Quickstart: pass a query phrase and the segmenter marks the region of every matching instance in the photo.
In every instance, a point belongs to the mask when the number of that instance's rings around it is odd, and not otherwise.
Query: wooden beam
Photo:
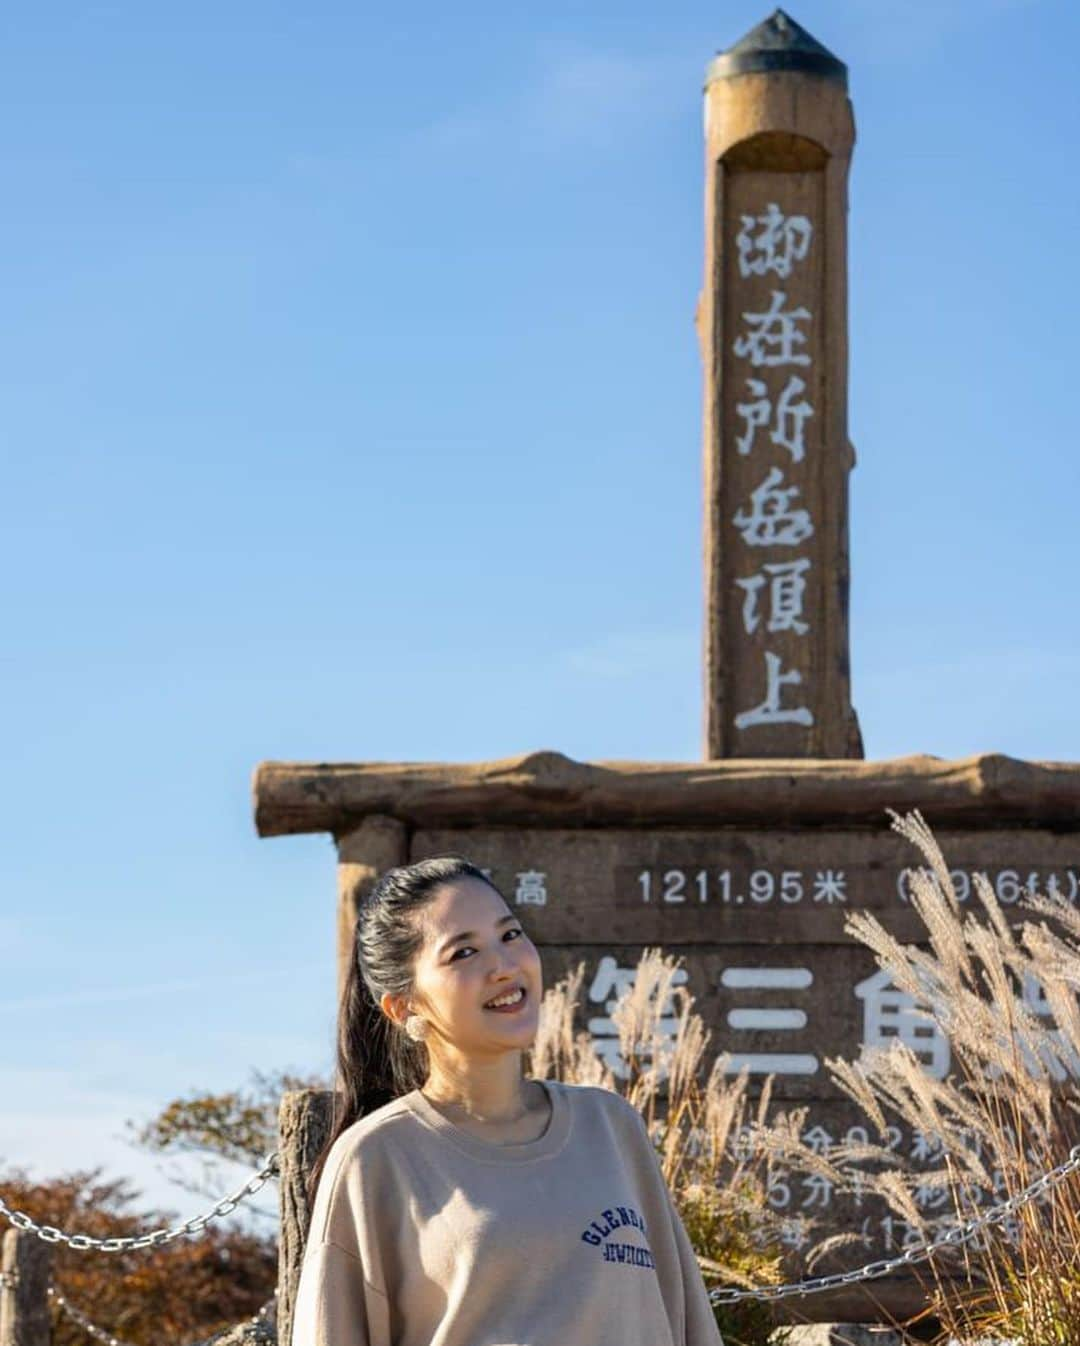
[[[410,825],[651,826],[750,823],[788,827],[826,822],[880,827],[887,809],[921,808],[931,826],[944,823],[1077,826],[1080,821],[1080,762],[1029,762],[993,752],[952,760],[923,754],[880,761],[821,759],[735,759],[688,763],[617,761],[579,762],[554,751],[540,751],[509,758],[475,763],[401,762],[318,763],[262,762],[253,778],[255,825],[260,836],[321,832],[342,836],[370,814],[386,814]]]

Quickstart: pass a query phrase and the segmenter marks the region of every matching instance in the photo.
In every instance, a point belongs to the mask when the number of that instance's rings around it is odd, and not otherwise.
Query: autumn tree
[[[204,1340],[254,1316],[273,1296],[277,1277],[276,1183],[262,1189],[273,1198],[258,1205],[262,1192],[195,1234],[183,1236],[161,1246],[118,1252],[72,1249],[62,1242],[53,1245],[52,1284],[96,1325],[129,1346],[157,1346],[163,1339],[180,1346]],[[170,1102],[147,1123],[127,1123],[134,1147],[175,1158],[195,1156],[203,1161],[201,1176],[193,1179],[179,1170],[166,1175],[200,1202],[184,1202],[184,1211],[139,1208],[139,1191],[125,1178],[106,1180],[101,1166],[47,1180],[32,1180],[22,1167],[0,1167],[0,1194],[11,1209],[24,1212],[36,1223],[98,1238],[133,1237],[177,1225],[212,1206],[243,1184],[244,1174],[227,1171],[238,1164],[254,1173],[276,1147],[278,1106],[282,1091],[307,1088],[327,1089],[326,1081],[284,1073],[273,1075],[253,1071],[254,1088],[217,1095],[198,1093]],[[52,1346],[86,1346],[87,1333],[52,1300]],[[264,1222],[265,1231],[250,1227]]]

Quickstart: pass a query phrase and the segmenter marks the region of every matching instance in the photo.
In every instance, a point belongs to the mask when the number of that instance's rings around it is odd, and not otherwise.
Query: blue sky
[[[123,3],[8,7],[0,24],[4,210],[0,212],[3,660],[2,1008],[10,1025],[0,1070],[0,1159],[44,1176],[100,1162],[187,1217],[202,1206],[122,1141],[122,1128],[189,1090],[239,1088],[257,1067],[329,1070],[333,1020],[334,853],[327,837],[256,838],[249,781],[259,760],[479,760],[552,747],[579,759],[701,757],[701,374],[692,321],[702,268],[701,78],[708,59],[771,12],[768,4],[415,5],[378,14],[335,3],[152,6]],[[810,0],[788,11],[849,65],[857,129],[850,193],[852,689],[869,758],[998,750],[1029,759],[1080,760],[1075,326],[1079,11],[1064,3]]]

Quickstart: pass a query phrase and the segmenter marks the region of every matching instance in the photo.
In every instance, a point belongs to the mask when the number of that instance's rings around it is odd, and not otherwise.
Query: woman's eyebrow
[[[462,941],[476,937],[476,932],[467,931],[462,932],[443,941],[439,947],[438,952],[441,953],[451,946]],[[509,922],[517,920],[516,916],[512,912],[495,921],[495,929]]]

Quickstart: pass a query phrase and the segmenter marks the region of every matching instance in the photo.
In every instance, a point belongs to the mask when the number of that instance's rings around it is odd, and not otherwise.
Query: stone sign
[[[704,831],[417,829],[410,843],[410,860],[456,852],[486,868],[542,952],[547,985],[583,960],[589,1031],[600,1054],[621,1074],[609,1008],[629,984],[645,946],[683,955],[681,979],[713,1033],[712,1052],[731,1053],[729,1074],[746,1065],[752,1078],[773,1074],[775,1098],[827,1104],[841,1096],[828,1082],[825,1057],[858,1058],[863,1046],[880,1046],[896,1036],[914,1048],[931,1074],[943,1079],[950,1066],[948,1043],[875,965],[872,953],[845,935],[842,924],[851,910],[873,910],[896,937],[911,943],[925,938],[925,928],[909,904],[911,846],[884,824],[877,835],[821,829],[802,835],[738,829]],[[973,872],[986,872],[1007,912],[1029,884],[1080,902],[1080,834],[1064,837],[1041,830],[1014,833],[938,832],[961,901],[971,900]]]
[[[942,845],[961,904],[977,904],[971,875],[985,871],[1006,911],[1015,911],[1026,885],[1080,902],[1080,764],[1025,763],[990,753],[956,762],[926,756],[886,761],[733,761],[692,764],[575,762],[554,752],[485,763],[261,764],[255,776],[257,826],[263,835],[318,831],[334,833],[339,853],[339,980],[350,947],[357,906],[380,871],[433,854],[459,853],[487,869],[540,949],[546,988],[584,962],[579,1024],[617,1075],[624,1069],[611,1014],[647,946],[682,958],[680,977],[711,1033],[709,1054],[731,1053],[731,1072],[747,1065],[753,1095],[771,1074],[778,1105],[807,1107],[806,1144],[877,1138],[853,1104],[832,1085],[825,1062],[898,1037],[908,1042],[937,1079],[950,1070],[949,1044],[877,967],[870,951],[844,934],[844,919],[855,910],[872,911],[901,941],[916,941],[926,934],[909,901],[911,869],[925,858],[890,828],[886,809],[920,808]],[[908,1246],[917,1233],[875,1199],[838,1193],[810,1174],[778,1177],[768,1196],[794,1255],[812,1238],[855,1229],[869,1240],[861,1259]],[[864,1290],[819,1296],[799,1307],[818,1318],[874,1316]],[[933,1140],[897,1120],[885,1142],[916,1164],[934,1168]],[[909,1311],[918,1297],[911,1281],[875,1282],[872,1293],[897,1313]],[[941,1191],[927,1184],[917,1202],[930,1217],[940,1214]],[[1045,1013],[1036,985],[1023,992],[1035,1013]]]

